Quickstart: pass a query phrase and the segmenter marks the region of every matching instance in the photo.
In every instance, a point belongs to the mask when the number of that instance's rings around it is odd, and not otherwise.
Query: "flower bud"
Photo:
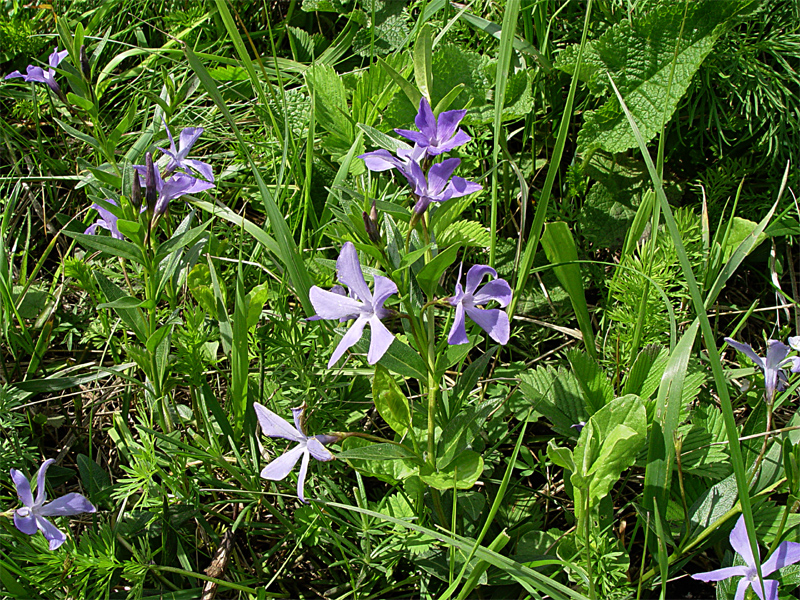
[[[148,210],[154,210],[158,194],[156,183],[155,168],[151,152],[146,152],[145,165],[146,170],[145,179],[145,201]]]
[[[80,65],[81,71],[84,77],[87,81],[91,81],[91,70],[89,62],[86,52],[85,45],[81,45],[79,53]]]
[[[140,178],[138,172],[134,171],[133,180],[131,190],[131,194],[130,198],[132,203],[137,210],[141,208],[142,204],[142,196]]]
[[[373,200],[370,213],[363,212],[362,215],[367,233],[371,241],[376,244],[380,242],[380,234],[378,218],[375,201]]]

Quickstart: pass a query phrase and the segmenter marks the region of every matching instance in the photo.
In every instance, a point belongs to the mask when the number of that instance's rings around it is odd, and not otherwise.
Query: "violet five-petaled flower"
[[[778,600],[778,581],[769,579],[763,579],[763,591],[758,577],[756,561],[760,561],[760,556],[756,559],[753,555],[743,516],[741,515],[729,537],[732,548],[744,559],[746,565],[742,565],[723,568],[708,572],[691,575],[694,579],[705,582],[725,580],[734,577],[744,577],[738,583],[734,600],[744,600],[747,589],[750,586],[761,600]],[[775,551],[761,566],[761,574],[765,577],[782,568],[800,562],[800,543],[785,541],[779,545]]]
[[[213,183],[196,178],[184,173],[175,173],[170,178],[165,181],[162,177],[157,166],[154,166],[154,183],[158,196],[154,209],[155,215],[161,215],[165,213],[171,200],[175,199],[187,194],[195,194],[215,187]],[[146,177],[147,169],[145,165],[134,165],[134,168],[144,180],[144,187],[147,187]]]
[[[387,299],[398,291],[397,286],[389,279],[379,275],[374,276],[374,295],[370,291],[366,283],[355,246],[350,242],[346,242],[343,246],[337,262],[337,276],[339,281],[349,288],[352,297],[313,286],[309,293],[310,300],[318,316],[323,319],[348,320],[356,319],[337,346],[328,364],[328,368],[332,367],[346,351],[358,341],[362,336],[365,325],[369,324],[371,329],[371,339],[367,358],[370,365],[374,364],[382,357],[395,338],[381,321],[390,312],[382,306]]]
[[[431,166],[426,176],[419,164],[415,162],[411,162],[407,171],[403,172],[412,188],[413,194],[418,198],[413,210],[415,214],[420,215],[425,211],[431,202],[441,203],[453,198],[464,196],[482,190],[482,185],[454,176],[451,180],[451,175],[461,162],[459,158],[450,158]]]
[[[14,523],[18,530],[28,535],[34,535],[40,529],[48,541],[50,550],[54,550],[61,546],[66,540],[66,535],[45,517],[62,516],[70,516],[85,513],[93,513],[97,510],[83,495],[76,493],[70,493],[45,505],[46,498],[45,481],[46,471],[55,459],[48,459],[41,466],[36,475],[37,487],[37,495],[34,501],[29,480],[19,471],[14,468],[10,471],[19,499],[23,506],[14,511]]]
[[[194,159],[187,158],[190,151],[195,142],[196,142],[205,129],[197,127],[188,127],[183,129],[179,136],[179,144],[176,149],[174,139],[165,121],[164,124],[170,143],[170,149],[159,148],[164,154],[170,157],[171,161],[167,164],[165,172],[169,174],[179,168],[191,176],[190,169],[195,171],[201,175],[207,181],[214,182],[214,177],[212,167],[207,163]]]
[[[54,70],[67,55],[69,50],[59,52],[57,46],[49,57],[49,69],[46,71],[38,66],[32,65],[28,65],[25,76],[17,70],[6,76],[5,79],[16,78],[22,78],[27,82],[37,82],[44,83],[50,87],[56,94],[60,93],[60,88],[55,79],[56,72]]]
[[[123,236],[117,226],[118,217],[101,205],[95,203],[90,206],[100,214],[98,220],[93,224],[86,228],[84,233],[90,235],[95,234],[98,227],[108,230],[113,238],[122,240]],[[105,201],[118,207],[116,202],[112,199],[108,199]]]
[[[435,156],[449,151],[472,140],[463,130],[457,129],[467,110],[453,110],[443,112],[436,118],[427,99],[423,96],[420,101],[419,111],[415,118],[415,123],[419,131],[414,131],[402,129],[395,129],[396,132],[414,142],[418,146],[424,149],[427,156]]]
[[[738,342],[730,338],[724,338],[725,342],[750,358],[763,372],[765,381],[765,396],[767,403],[772,404],[776,390],[781,390],[787,381],[787,376],[782,368],[789,367],[791,372],[800,372],[800,357],[786,357],[791,350],[788,346],[777,340],[771,339],[767,341],[767,349],[765,358],[758,356],[750,345]]]
[[[261,477],[265,479],[275,481],[284,479],[294,467],[298,460],[302,459],[297,486],[298,499],[307,504],[304,494],[304,484],[311,455],[318,461],[331,461],[335,456],[323,446],[337,441],[337,436],[325,435],[318,435],[310,437],[305,434],[303,426],[303,416],[305,405],[292,409],[294,424],[294,428],[285,420],[259,403],[254,403],[254,408],[262,430],[268,437],[285,439],[298,442],[297,446],[270,462],[261,472]]]
[[[466,287],[462,289],[461,280],[461,271],[463,264],[459,269],[458,282],[455,289],[455,295],[447,300],[456,310],[454,321],[448,337],[448,343],[452,345],[464,344],[469,342],[466,332],[465,321],[466,315],[481,327],[493,339],[503,345],[508,342],[510,334],[510,326],[508,316],[504,311],[497,309],[481,309],[476,306],[487,304],[491,301],[497,301],[501,307],[507,306],[512,298],[512,291],[509,285],[505,280],[497,278],[497,273],[493,268],[483,265],[475,265],[470,268],[466,276]],[[487,274],[492,276],[495,280],[487,282],[478,292],[478,287]]]

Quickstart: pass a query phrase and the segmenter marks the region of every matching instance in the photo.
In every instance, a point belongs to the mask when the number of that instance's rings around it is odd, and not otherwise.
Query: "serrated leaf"
[[[437,242],[440,247],[446,247],[457,243],[467,247],[475,247],[484,248],[489,246],[491,239],[491,235],[486,227],[479,222],[462,220],[452,223],[443,231],[437,236]]]
[[[555,431],[565,436],[574,437],[576,432],[571,426],[582,421],[586,421],[589,416],[578,381],[572,372],[560,367],[556,369],[550,366],[543,366],[520,374],[520,389],[525,399],[532,405],[533,409],[547,418],[551,423]]]
[[[595,360],[579,349],[573,348],[566,353],[567,358],[586,399],[589,408],[594,413],[614,399],[614,390],[611,382]]]

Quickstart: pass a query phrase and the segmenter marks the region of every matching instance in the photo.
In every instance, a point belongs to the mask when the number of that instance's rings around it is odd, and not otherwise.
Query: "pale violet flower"
[[[320,435],[310,437],[305,434],[303,424],[303,416],[305,405],[292,409],[294,424],[294,428],[285,420],[259,403],[253,404],[260,425],[265,435],[274,438],[281,438],[297,442],[297,446],[270,462],[261,472],[261,477],[271,481],[283,480],[292,470],[298,461],[302,458],[297,487],[298,498],[305,504],[304,485],[311,456],[320,461],[331,461],[335,456],[323,446],[339,440],[338,436]]]
[[[95,203],[90,206],[100,214],[98,220],[87,228],[83,233],[91,235],[96,233],[98,227],[108,230],[113,238],[122,240],[123,236],[117,226],[118,217],[101,205]],[[110,198],[105,201],[118,207],[116,202]]]
[[[756,562],[760,562],[760,557],[756,558],[753,555],[743,516],[741,515],[729,537],[732,548],[744,559],[746,564],[718,569],[713,571],[691,575],[692,578],[704,582],[719,581],[735,577],[742,577],[737,586],[734,600],[744,600],[748,587],[752,587],[756,595],[762,600],[778,600],[778,581],[770,579],[763,579],[763,592],[758,576]],[[775,551],[761,566],[761,574],[765,577],[784,567],[797,563],[800,559],[800,543],[785,541],[779,545]]]
[[[327,291],[315,286],[310,289],[309,298],[319,318],[343,321],[355,320],[337,346],[328,364],[328,368],[332,367],[346,351],[362,337],[364,327],[369,323],[371,331],[371,340],[367,358],[370,365],[374,364],[382,357],[395,338],[381,321],[390,313],[383,306],[387,299],[398,291],[396,285],[389,279],[379,275],[374,276],[374,295],[370,291],[366,283],[355,246],[350,242],[346,242],[343,246],[337,262],[337,279],[348,288],[352,297],[343,294],[343,290]]]
[[[453,345],[464,344],[469,342],[466,332],[465,317],[468,317],[480,326],[493,339],[503,345],[508,342],[510,335],[510,327],[508,315],[504,311],[497,309],[481,309],[476,306],[487,304],[492,301],[497,301],[501,307],[507,306],[512,298],[512,291],[508,283],[502,279],[497,279],[497,273],[493,268],[483,265],[473,265],[466,275],[466,287],[462,289],[461,280],[461,266],[459,270],[458,282],[455,289],[455,295],[447,300],[456,310],[454,321],[448,337],[448,344]],[[494,280],[487,283],[478,291],[478,287],[487,274],[493,276]]]
[[[190,168],[198,173],[206,180],[210,182],[214,182],[214,177],[212,167],[207,163],[194,159],[187,158],[192,147],[204,130],[203,128],[195,127],[184,128],[179,135],[179,144],[177,148],[174,139],[165,121],[164,124],[170,142],[170,146],[169,150],[158,147],[160,150],[172,160],[167,164],[165,172],[170,174],[178,168],[191,175]]]
[[[578,434],[580,434],[582,430],[586,425],[586,421],[581,421],[579,422],[574,424],[569,427],[577,430]]]
[[[191,176],[184,173],[175,173],[165,181],[162,177],[157,166],[154,166],[153,172],[154,180],[154,186],[157,197],[154,208],[154,214],[160,215],[165,213],[171,200],[176,199],[187,194],[195,194],[215,187],[214,184]],[[144,180],[144,188],[148,191],[147,178],[147,165],[134,165],[134,168]]]
[[[800,372],[800,357],[787,357],[790,351],[789,347],[777,340],[767,340],[766,358],[757,355],[750,345],[738,342],[730,338],[724,338],[725,342],[744,354],[760,368],[764,374],[766,402],[772,404],[776,390],[780,391],[788,380],[783,368],[788,367],[791,372]]]
[[[470,141],[471,137],[458,127],[467,110],[454,110],[442,112],[437,120],[426,97],[421,97],[418,113],[415,118],[415,123],[419,131],[415,131],[400,129],[395,129],[396,132],[410,140],[425,150],[427,156],[435,156],[449,151]]]
[[[57,46],[49,57],[49,69],[46,71],[39,66],[29,65],[26,70],[25,76],[17,70],[6,76],[5,79],[16,78],[22,78],[27,82],[37,82],[44,83],[50,87],[55,93],[60,94],[60,88],[55,79],[56,74],[55,69],[68,54],[67,50],[59,52]]]
[[[431,166],[426,175],[418,163],[411,161],[407,171],[402,171],[412,188],[417,200],[413,210],[416,215],[422,215],[431,202],[441,203],[451,199],[468,195],[481,190],[482,186],[477,183],[469,181],[457,176],[450,177],[460,163],[460,158],[450,158]]]
[[[34,501],[29,480],[19,471],[14,468],[10,471],[19,499],[23,506],[14,511],[14,523],[18,530],[28,535],[34,535],[40,529],[48,541],[50,550],[54,550],[61,546],[66,540],[66,535],[45,517],[62,516],[69,516],[85,513],[93,513],[97,510],[83,495],[76,493],[70,493],[45,505],[46,498],[45,479],[46,472],[50,465],[56,461],[48,459],[41,466],[36,475],[37,487],[37,495]]]

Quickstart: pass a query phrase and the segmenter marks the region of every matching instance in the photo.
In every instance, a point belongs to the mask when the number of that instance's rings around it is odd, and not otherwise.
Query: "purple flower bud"
[[[91,81],[91,70],[89,62],[86,52],[85,45],[81,45],[79,53],[80,66],[82,74],[87,81]]]
[[[153,161],[152,154],[147,151],[145,158],[145,202],[149,210],[152,210],[155,206],[158,195],[155,168]]]
[[[131,190],[131,201],[135,208],[138,209],[142,206],[142,198],[141,185],[138,173],[134,171],[134,175]]]
[[[377,211],[375,201],[373,200],[370,213],[362,212],[362,216],[369,239],[377,245],[380,241],[380,235]]]

